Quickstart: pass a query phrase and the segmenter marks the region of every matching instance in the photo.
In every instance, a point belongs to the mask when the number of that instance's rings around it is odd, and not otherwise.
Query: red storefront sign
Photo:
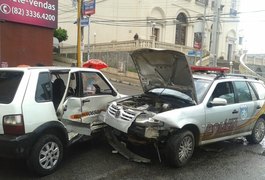
[[[9,21],[33,25],[50,28],[57,28],[58,18],[58,0],[0,0],[0,20],[4,20]]]

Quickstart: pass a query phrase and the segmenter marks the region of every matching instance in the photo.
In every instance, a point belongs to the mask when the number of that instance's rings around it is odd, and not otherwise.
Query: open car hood
[[[180,52],[171,50],[153,49],[139,49],[132,52],[131,56],[134,63],[139,76],[140,81],[144,92],[148,91],[155,88],[168,88],[177,90],[187,95],[197,102],[197,100],[195,92],[195,88],[191,71],[187,60],[184,54]]]

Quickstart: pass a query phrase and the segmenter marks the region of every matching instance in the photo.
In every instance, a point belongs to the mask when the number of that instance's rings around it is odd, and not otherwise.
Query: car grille
[[[136,114],[137,113],[135,113],[130,110],[121,110],[121,107],[115,106],[117,105],[112,104],[108,109],[108,113],[115,117],[115,118],[119,118],[126,121],[131,121],[135,118]]]

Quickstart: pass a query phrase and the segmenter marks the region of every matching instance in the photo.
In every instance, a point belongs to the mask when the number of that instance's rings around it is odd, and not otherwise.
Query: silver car
[[[178,167],[185,165],[192,157],[195,147],[219,141],[245,136],[250,143],[258,143],[262,141],[265,131],[265,108],[264,104],[265,92],[264,83],[256,78],[243,75],[226,74],[224,68],[214,68],[196,67],[193,73],[183,53],[170,50],[146,49],[141,49],[133,52],[131,55],[137,69],[144,93],[140,95],[129,96],[115,101],[110,104],[102,120],[107,124],[112,127],[111,133],[129,142],[154,143],[159,150],[164,149],[166,160],[172,165]]]

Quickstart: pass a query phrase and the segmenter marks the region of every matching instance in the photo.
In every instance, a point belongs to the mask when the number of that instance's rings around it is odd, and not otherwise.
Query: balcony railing
[[[261,80],[265,82],[264,74],[262,72],[259,74],[254,71],[247,66],[246,59],[248,59],[248,56],[245,54],[243,54],[240,58],[240,63],[239,70],[241,74],[245,74],[252,75],[259,77]]]
[[[91,44],[90,47],[90,52],[102,52],[121,51],[132,51],[139,48],[157,48],[170,49],[180,51],[186,54],[187,54],[189,50],[193,50],[194,48],[186,46],[173,44],[169,43],[155,41],[151,40],[147,40],[139,39],[140,40],[122,41],[114,41],[107,43],[101,43]],[[60,48],[60,54],[76,53],[76,46],[66,46]],[[88,49],[86,44],[84,48],[84,52],[86,53]]]

